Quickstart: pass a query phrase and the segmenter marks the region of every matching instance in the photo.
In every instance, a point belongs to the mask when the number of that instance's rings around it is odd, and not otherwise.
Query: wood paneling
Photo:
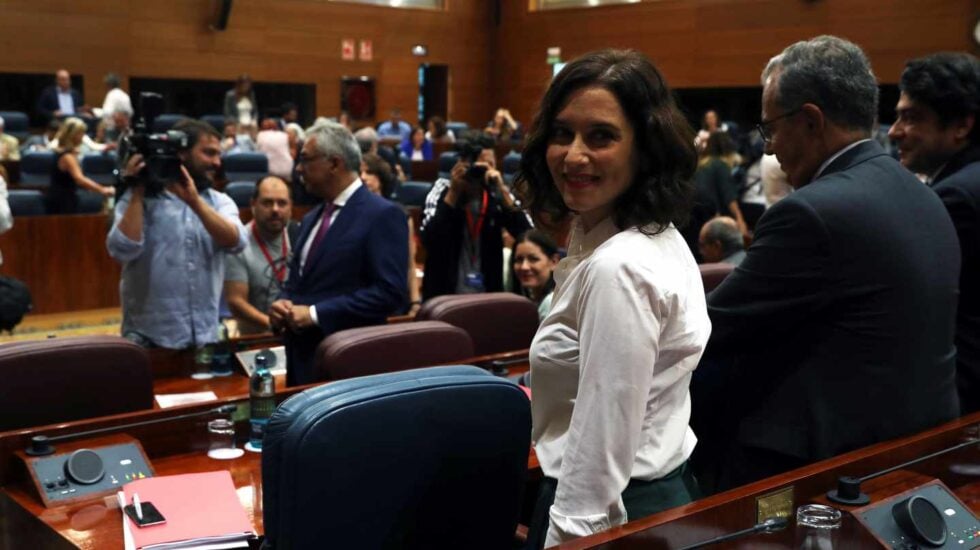
[[[111,70],[124,76],[207,79],[231,79],[247,71],[256,81],[315,83],[319,115],[336,116],[340,107],[340,77],[345,75],[368,76],[376,79],[378,117],[386,117],[391,107],[400,107],[409,120],[415,115],[418,95],[417,71],[420,62],[448,64],[450,73],[450,119],[481,122],[489,116],[489,91],[486,85],[490,55],[490,3],[471,0],[451,2],[447,11],[387,8],[311,0],[235,0],[226,32],[208,30],[215,2],[211,0],[169,0],[163,3],[140,0],[111,0],[75,2],[64,0],[3,0],[0,4],[0,72],[53,72],[61,66],[85,77],[85,96],[88,104],[100,103],[104,95],[102,77]],[[341,61],[341,39],[373,40],[373,61]],[[411,56],[412,44],[428,44],[429,57],[419,58]]]
[[[491,80],[505,84],[494,87],[493,105],[507,106],[520,121],[529,122],[551,77],[551,67],[545,64],[547,47],[561,46],[563,60],[570,60],[588,51],[608,47],[637,49],[648,55],[663,71],[672,88],[756,86],[766,61],[793,42],[822,34],[835,34],[861,44],[870,58],[877,77],[884,83],[896,83],[907,59],[942,50],[971,50],[968,31],[980,8],[978,0],[668,0],[644,2],[637,4],[528,13],[528,0],[501,0],[502,19],[494,37],[495,54],[491,69]]]

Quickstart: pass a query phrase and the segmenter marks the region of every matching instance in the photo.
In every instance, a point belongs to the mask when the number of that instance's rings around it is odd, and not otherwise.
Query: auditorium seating
[[[231,197],[239,208],[248,208],[251,203],[251,199],[254,193],[256,183],[253,181],[235,181],[230,183],[225,187],[224,192]]]
[[[710,263],[700,264],[699,266],[705,293],[709,292],[719,286],[724,279],[734,270],[735,266],[729,263],[720,262],[718,263]]]
[[[416,181],[409,181],[402,184],[396,189],[391,198],[401,204],[407,206],[423,207],[425,202],[426,197],[433,187],[432,183]]]
[[[151,129],[153,133],[160,133],[169,131],[176,123],[189,117],[181,114],[171,114],[165,113],[160,115],[153,121]]]
[[[464,122],[455,121],[451,122],[446,122],[446,129],[453,132],[454,136],[459,139],[462,133],[469,129],[468,123]]]
[[[78,206],[77,214],[92,214],[101,212],[103,210],[104,198],[101,194],[86,190],[79,189],[75,192],[79,199]]]
[[[222,156],[222,163],[228,181],[249,181],[256,182],[259,178],[268,174],[268,158],[264,153],[256,152],[242,152],[240,153],[232,153]]]
[[[449,179],[452,168],[456,163],[458,159],[458,152],[454,151],[447,151],[440,154],[438,161],[438,177]]]
[[[44,215],[46,211],[43,195],[40,191],[32,189],[13,189],[9,191],[8,200],[11,211],[14,218],[25,216],[37,216]]]
[[[206,114],[199,119],[209,124],[217,131],[223,135],[224,130],[225,118],[223,114]]]
[[[4,133],[9,134],[16,138],[22,143],[30,136],[29,127],[29,119],[26,113],[18,111],[0,111],[0,116],[4,121]]]
[[[50,184],[51,174],[54,168],[56,155],[53,151],[29,151],[22,155],[20,167],[20,183],[23,185],[48,187]]]
[[[91,179],[103,185],[115,185],[117,179],[116,174],[118,158],[114,153],[107,154],[87,154],[82,156],[81,161],[81,167],[84,174]]]
[[[475,356],[473,341],[463,329],[439,321],[426,321],[356,328],[337,332],[324,339],[317,348],[314,367],[315,380],[336,380],[456,362]]]
[[[529,348],[539,325],[537,306],[527,298],[510,292],[488,293],[438,296],[424,302],[416,316],[417,321],[435,320],[445,322],[464,329],[473,340],[475,354],[480,355],[493,354],[525,349]]]
[[[153,408],[153,389],[149,356],[143,348],[120,337],[110,336],[84,336],[8,343],[0,346],[0,376],[4,381],[0,386],[0,432],[31,426],[35,426]]]
[[[530,409],[527,397],[517,386],[475,367],[455,366],[423,369],[346,380],[309,389],[284,401],[269,420],[263,443],[262,470],[262,505],[266,544],[274,549],[319,548],[366,548],[499,550],[514,547],[514,538],[526,475],[530,438]]]
[[[503,159],[501,165],[501,171],[508,185],[512,183],[520,164],[521,158],[521,154],[513,151],[510,151]]]

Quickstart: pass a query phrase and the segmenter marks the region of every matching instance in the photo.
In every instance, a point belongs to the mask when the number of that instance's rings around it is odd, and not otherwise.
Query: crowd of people
[[[687,121],[660,71],[642,53],[604,49],[573,60],[555,75],[527,129],[502,107],[484,129],[455,136],[437,116],[424,127],[408,124],[397,109],[381,125],[353,130],[346,115],[299,128],[294,105],[280,120],[262,119],[250,78],[241,77],[225,97],[226,133],[194,119],[177,123],[190,139],[180,152],[181,172],[171,181],[151,182],[139,154],[128,159],[106,246],[122,266],[123,336],[144,345],[180,349],[214,342],[222,296],[246,332],[275,331],[286,343],[289,385],[314,382],[313,357],[318,342],[338,330],[380,323],[439,295],[507,291],[522,293],[537,305],[541,324],[530,349],[533,439],[544,476],[528,535],[530,549],[590,534],[691,500],[874,443],[923,430],[980,408],[980,79],[980,61],[970,54],[942,53],[908,61],[901,76],[897,120],[888,132],[898,159],[876,141],[879,92],[872,66],[859,46],[838,37],[823,36],[793,44],[773,57],[762,71],[762,120],[753,133],[740,134],[709,110],[699,132]],[[85,109],[64,70],[38,103],[53,118],[65,117],[47,146],[59,152],[48,207],[68,212],[75,187],[112,195],[118,190],[87,180],[78,163],[85,125],[72,116]],[[419,235],[426,252],[421,289],[416,282],[415,230],[404,208],[389,200],[403,176],[386,143],[410,160],[432,160],[434,142],[454,143],[460,154],[448,177],[437,179],[425,200]],[[214,186],[223,151],[256,150],[268,153],[271,171],[254,185],[251,223],[242,225],[236,205]],[[106,135],[125,133],[132,110],[116,78],[107,78],[107,100],[100,111]],[[509,184],[498,167],[494,144],[524,139],[517,179]],[[718,288],[705,295],[697,263],[722,262],[736,267]],[[296,182],[315,204],[298,225],[291,221]],[[543,230],[565,224],[571,229],[567,244]],[[2,150],[18,149],[0,138]]]

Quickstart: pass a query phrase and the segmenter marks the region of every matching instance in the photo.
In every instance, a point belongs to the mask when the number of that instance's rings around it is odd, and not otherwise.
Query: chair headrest
[[[442,296],[425,301],[416,316],[416,320],[439,320],[461,328],[468,332],[474,343],[474,352],[478,355],[506,352],[529,348],[539,324],[537,306],[527,298],[512,293],[501,292]]]

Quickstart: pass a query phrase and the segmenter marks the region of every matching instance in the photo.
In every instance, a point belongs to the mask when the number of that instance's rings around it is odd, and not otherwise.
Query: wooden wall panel
[[[316,83],[318,114],[334,117],[340,110],[340,78],[346,75],[375,77],[379,119],[393,107],[400,106],[406,119],[415,117],[418,87],[416,74],[420,62],[446,64],[450,66],[452,104],[449,117],[459,120],[485,121],[491,108],[486,83],[490,53],[489,2],[470,0],[451,2],[448,11],[410,10],[327,2],[323,0],[235,0],[226,32],[213,32],[206,28],[216,4],[215,0],[169,0],[160,3],[141,0],[0,0],[0,45],[5,53],[0,60],[0,72],[52,72],[61,66],[85,77],[85,96],[88,104],[99,103],[104,95],[102,76],[112,70],[123,76],[206,79],[231,79],[246,71],[257,81]],[[373,61],[341,61],[340,48],[342,38],[373,40]],[[428,58],[413,58],[409,48],[417,43],[429,45]]]
[[[665,0],[626,5],[528,13],[528,0],[502,0],[502,21],[495,36],[495,57],[491,66],[491,78],[507,85],[495,87],[491,103],[509,107],[518,119],[528,123],[551,76],[551,68],[544,63],[548,46],[561,46],[563,60],[569,60],[586,52],[604,47],[633,48],[645,53],[661,68],[672,87],[723,87],[756,86],[766,61],[793,42],[822,34],[836,34],[854,41],[865,49],[881,82],[896,83],[907,59],[942,50],[971,50],[968,31],[980,10],[980,0]]]

